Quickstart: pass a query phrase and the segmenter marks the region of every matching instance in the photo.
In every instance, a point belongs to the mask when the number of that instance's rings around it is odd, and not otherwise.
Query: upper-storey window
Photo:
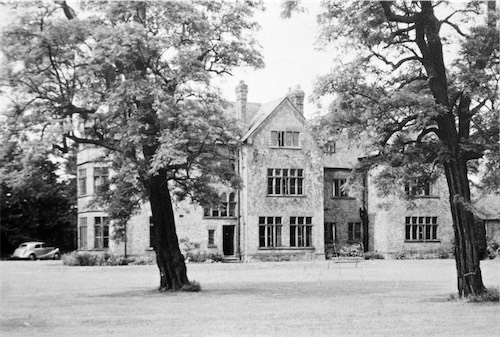
[[[86,195],[87,193],[87,186],[86,188],[87,182],[87,176],[86,169],[84,168],[78,170],[78,195]]]
[[[94,193],[98,193],[106,190],[108,183],[109,171],[108,167],[94,167]]]
[[[225,193],[222,194],[220,198],[222,203],[217,207],[204,207],[204,217],[236,217],[236,202],[235,193],[232,192],[228,195]]]
[[[408,183],[405,184],[405,193],[410,196],[430,196],[432,192],[431,188],[431,184],[429,182],[425,182],[420,184],[416,181]]]
[[[346,183],[346,179],[342,178],[340,179],[333,179],[333,197],[348,197],[348,193],[343,188]]]
[[[303,195],[303,184],[304,176],[303,169],[283,169],[270,168],[268,171],[268,195]]]
[[[296,131],[271,131],[271,146],[274,147],[285,147],[298,148],[300,140],[299,139],[300,133]]]

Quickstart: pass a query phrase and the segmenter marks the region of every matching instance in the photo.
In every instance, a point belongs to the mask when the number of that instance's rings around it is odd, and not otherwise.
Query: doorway
[[[234,232],[235,226],[233,225],[229,225],[231,226],[223,226],[223,254],[226,256],[230,256],[234,255]]]

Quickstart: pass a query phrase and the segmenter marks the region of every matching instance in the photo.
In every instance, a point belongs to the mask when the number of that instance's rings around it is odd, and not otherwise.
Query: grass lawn
[[[375,260],[352,264],[336,264],[326,261],[232,264],[188,264],[188,277],[201,283],[202,293],[160,293],[156,290],[159,280],[156,266],[86,267],[64,267],[61,261],[0,261],[0,336],[272,336],[500,336],[500,305],[491,303],[467,303],[459,301],[447,301],[451,294],[456,292],[456,273],[454,260]],[[500,258],[481,262],[484,282],[487,287],[500,287]]]

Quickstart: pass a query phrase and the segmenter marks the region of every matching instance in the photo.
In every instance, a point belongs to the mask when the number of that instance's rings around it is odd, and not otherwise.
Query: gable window
[[[215,246],[215,230],[211,229],[209,229],[208,232],[208,246],[211,247]]]
[[[303,195],[303,179],[304,181],[303,169],[274,169],[270,168],[272,169],[268,169],[268,195]]]
[[[107,189],[108,181],[109,170],[108,167],[94,167],[94,193],[99,193],[104,191]]]
[[[290,247],[312,247],[312,217],[303,217],[290,217]]]
[[[78,248],[84,250],[88,249],[87,242],[87,217],[80,217],[79,219],[80,227],[79,225],[78,240]]]
[[[95,217],[94,220],[94,248],[99,249],[109,248],[109,229],[108,218],[106,217]]]
[[[361,223],[357,222],[350,222],[352,223],[348,223],[348,241],[361,241],[362,238]]]
[[[287,147],[298,148],[299,146],[299,139],[300,133],[295,131],[271,131],[271,146],[274,147]]]
[[[259,217],[259,247],[267,247],[265,248],[274,247],[282,247],[282,217]]]
[[[422,184],[418,184],[417,181],[413,181],[415,182],[406,183],[405,186],[405,193],[410,196],[430,196],[431,194],[431,185],[428,181]]]
[[[216,207],[204,207],[204,217],[217,217],[215,218],[224,217],[222,218],[229,217],[236,217],[236,199],[235,194],[236,193],[232,192],[228,196],[225,192],[220,196],[221,202],[220,206]]]
[[[405,240],[409,242],[436,241],[438,241],[437,234],[437,217],[423,216],[418,217],[414,216],[415,217],[406,217],[405,223],[406,235]]]
[[[346,183],[346,179],[342,178],[338,179],[333,179],[333,197],[348,197],[348,196],[347,192],[343,190],[343,187]]]
[[[82,196],[87,194],[87,182],[86,169],[84,168],[78,170],[78,195]]]

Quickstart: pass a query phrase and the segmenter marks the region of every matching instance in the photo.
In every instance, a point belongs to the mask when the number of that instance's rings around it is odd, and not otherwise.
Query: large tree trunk
[[[473,214],[470,210],[470,196],[469,183],[467,173],[466,160],[457,159],[448,161],[444,165],[450,196],[449,195],[455,238],[455,255],[459,296],[464,297],[481,294],[487,290],[483,284],[480,266],[480,252],[479,250],[477,230]]]
[[[416,42],[422,54],[422,64],[426,70],[428,77],[428,85],[437,103],[448,110],[447,114],[435,118],[439,128],[438,135],[446,149],[443,153],[442,163],[444,167],[448,185],[450,202],[455,238],[455,254],[459,296],[479,295],[486,291],[482,281],[480,266],[480,256],[478,246],[478,238],[473,214],[471,210],[471,203],[467,164],[467,160],[460,145],[461,141],[469,137],[470,129],[470,118],[469,114],[470,98],[463,96],[456,112],[459,118],[458,131],[453,110],[455,104],[450,104],[446,72],[440,35],[441,24],[435,16],[433,6],[430,1],[420,1],[422,11],[417,17],[415,22],[416,36]]]
[[[184,257],[180,250],[176,232],[175,221],[172,202],[168,188],[166,171],[161,169],[154,175],[150,176],[149,180],[150,196],[150,201],[153,219],[155,234],[155,239],[154,248],[156,253],[157,263],[160,274],[160,291],[171,290],[179,290],[185,285],[189,285]]]

